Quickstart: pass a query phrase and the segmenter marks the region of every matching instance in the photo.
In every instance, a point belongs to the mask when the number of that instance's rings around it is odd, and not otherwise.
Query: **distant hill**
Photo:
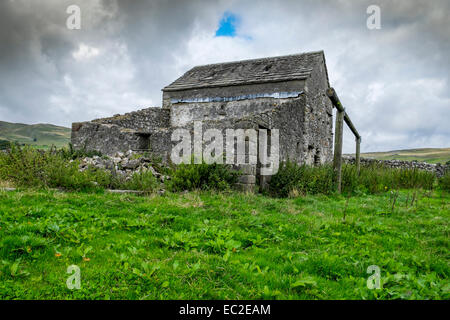
[[[5,140],[22,144],[28,144],[36,147],[45,149],[53,145],[59,148],[67,145],[70,141],[71,130],[69,128],[47,124],[37,124],[31,125],[16,123],[12,123],[0,121],[0,140]]]
[[[414,149],[396,150],[384,152],[361,153],[361,157],[371,158],[381,160],[409,160],[407,161],[415,160],[423,162],[432,163],[445,163],[450,160],[450,148],[423,148],[419,149]]]

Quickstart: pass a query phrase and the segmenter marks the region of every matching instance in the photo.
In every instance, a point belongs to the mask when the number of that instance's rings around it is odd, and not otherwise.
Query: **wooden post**
[[[357,170],[358,176],[360,172],[360,149],[361,137],[357,137],[356,140],[356,152],[355,159]]]
[[[341,193],[342,169],[342,157],[343,135],[343,126],[344,120],[345,110],[337,110],[336,114],[335,131],[334,157],[333,165],[336,176],[337,189],[338,193]]]
[[[360,170],[360,149],[361,137],[350,119],[350,117],[346,114],[345,109],[342,105],[334,89],[329,87],[326,92],[333,105],[337,110],[336,114],[335,133],[334,156],[333,165],[336,176],[337,190],[340,194],[341,190],[342,174],[342,156],[343,134],[343,122],[345,122],[351,130],[355,136],[356,142],[356,163],[358,175]]]

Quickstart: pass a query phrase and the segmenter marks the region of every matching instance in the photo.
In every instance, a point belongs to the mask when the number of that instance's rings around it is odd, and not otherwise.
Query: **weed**
[[[210,164],[203,163],[199,164],[181,164],[171,171],[170,175],[171,177],[170,181],[166,184],[170,191],[200,190],[226,190],[231,188],[237,181],[239,173],[231,169],[230,165],[218,164]]]

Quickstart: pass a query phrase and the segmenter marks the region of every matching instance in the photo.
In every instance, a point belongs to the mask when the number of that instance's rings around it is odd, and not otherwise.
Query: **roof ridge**
[[[206,67],[220,65],[224,65],[238,63],[245,62],[270,60],[273,59],[286,58],[296,56],[306,55],[313,54],[323,54],[324,56],[324,50],[317,50],[319,51],[314,51],[298,53],[276,56],[269,57],[255,58],[240,60],[229,61],[227,62],[222,62],[207,64],[194,66],[194,67],[189,70],[191,70],[202,67]]]

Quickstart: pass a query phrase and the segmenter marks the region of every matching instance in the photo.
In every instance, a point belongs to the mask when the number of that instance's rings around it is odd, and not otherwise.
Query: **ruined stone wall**
[[[74,123],[72,127],[72,144],[75,149],[83,149],[87,151],[96,150],[106,155],[111,155],[117,152],[124,152],[130,150],[137,150],[148,151],[161,158],[167,161],[170,150],[170,132],[169,128],[170,116],[170,110],[159,108],[149,108],[121,115],[117,115],[113,117],[94,120],[90,122]]]
[[[148,108],[124,114],[125,115],[117,115],[113,117],[98,119],[92,121],[92,122],[104,124],[114,124],[124,128],[130,129],[143,132],[149,132],[155,129],[162,128],[168,128],[170,124],[170,110],[154,107],[152,108]]]
[[[72,127],[72,137],[71,142],[75,150],[98,151],[104,154],[112,155],[116,152],[133,149],[141,149],[145,146],[147,142],[145,137],[137,134],[132,130],[123,128],[113,124],[105,124],[90,122],[85,122],[83,123],[74,123]]]
[[[159,158],[166,163],[170,160],[170,154],[172,149],[172,145],[171,138],[172,130],[168,128],[162,128],[157,130],[153,130],[147,138],[147,144],[148,152],[154,156],[154,157]]]

